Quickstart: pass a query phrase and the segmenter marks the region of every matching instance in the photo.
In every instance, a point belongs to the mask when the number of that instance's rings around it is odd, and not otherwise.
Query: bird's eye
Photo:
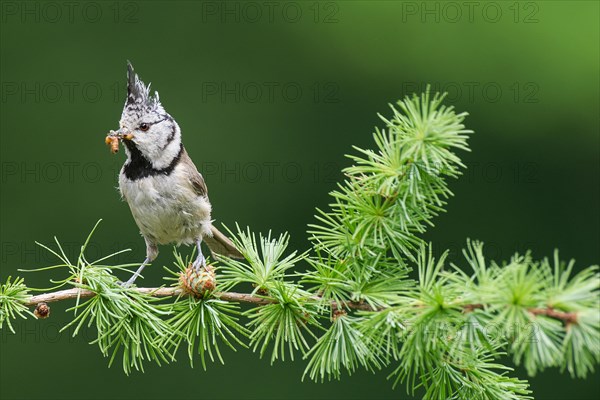
[[[143,131],[148,131],[149,127],[150,127],[149,124],[145,123],[142,123],[139,127],[140,130]]]

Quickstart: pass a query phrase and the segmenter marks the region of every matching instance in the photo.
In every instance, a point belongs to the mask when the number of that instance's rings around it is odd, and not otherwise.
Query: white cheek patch
[[[134,135],[133,142],[135,146],[149,163],[156,169],[160,170],[168,167],[175,158],[179,155],[181,144],[181,135],[179,125],[167,114],[159,115],[151,113],[140,119],[129,115],[121,120],[122,127],[127,130],[132,131]],[[142,131],[137,128],[139,123],[146,123],[151,124],[149,131]],[[128,153],[128,160],[132,154]]]
[[[174,159],[179,155],[181,148],[181,136],[179,128],[174,121],[172,123],[166,122],[160,123],[152,127],[146,136],[140,132],[140,142],[138,147],[155,169],[163,169],[169,166]]]

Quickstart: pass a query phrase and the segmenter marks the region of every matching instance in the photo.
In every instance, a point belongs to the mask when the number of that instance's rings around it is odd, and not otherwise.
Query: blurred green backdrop
[[[216,220],[231,225],[236,221],[257,231],[291,232],[293,248],[307,249],[306,224],[313,220],[314,207],[325,207],[352,144],[369,147],[378,112],[386,116],[388,104],[427,85],[450,92],[447,102],[471,114],[465,123],[476,132],[470,142],[473,152],[461,155],[470,168],[452,186],[456,195],[428,235],[438,249],[450,248],[455,261],[467,237],[485,240],[490,257],[505,260],[514,252],[532,248],[536,257],[547,256],[558,246],[564,258],[576,258],[580,268],[600,260],[599,167],[599,3],[595,1],[486,2],[314,1],[274,2],[112,1],[80,2],[1,1],[1,215],[1,279],[17,274],[17,269],[47,266],[55,261],[33,242],[50,243],[56,234],[72,256],[97,219],[104,219],[90,246],[90,258],[130,246],[134,250],[116,258],[120,262],[142,262],[145,247],[125,203],[119,200],[116,177],[125,154],[111,155],[102,141],[107,130],[116,128],[124,101],[125,60],[130,59],[143,79],[160,92],[163,104],[181,125],[187,150],[206,177]],[[108,370],[106,359],[82,337],[73,338],[57,330],[67,321],[64,304],[56,304],[49,320],[17,323],[17,335],[0,332],[0,398],[5,399],[158,398],[291,399],[376,399],[407,398],[403,388],[392,389],[386,371],[373,375],[363,372],[324,385],[300,381],[304,362],[271,365],[248,351],[226,352],[226,365],[210,365],[207,372],[190,368],[186,360],[160,368],[149,364],[145,372],[126,377],[118,364]],[[582,382],[550,370],[530,380],[537,399],[596,398],[600,393],[598,374]],[[161,284],[162,266],[172,264],[171,248],[163,247],[161,255],[146,274],[144,285]],[[28,285],[45,287],[51,274],[26,274]]]

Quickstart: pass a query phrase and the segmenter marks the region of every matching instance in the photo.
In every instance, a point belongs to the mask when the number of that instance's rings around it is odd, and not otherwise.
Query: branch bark
[[[24,304],[28,306],[34,306],[40,303],[47,303],[78,298],[87,298],[95,296],[95,292],[86,289],[72,288],[33,296]],[[225,301],[240,302],[244,302],[258,304],[268,304],[273,302],[268,299],[250,294],[231,292],[215,292],[214,296]],[[131,288],[131,290],[157,297],[163,297],[176,296],[182,293],[181,289],[174,287],[158,287],[156,288]]]
[[[92,297],[97,293],[85,289],[74,288],[32,296],[24,305],[31,306],[35,306],[41,303],[47,303],[78,298],[87,298]],[[276,302],[267,298],[246,293],[230,292],[214,292],[213,296],[225,301],[248,303],[259,305],[272,304]],[[566,324],[577,323],[577,314],[574,312],[563,312],[550,308],[531,308],[527,310],[534,315],[542,315],[559,320]],[[157,297],[163,297],[176,296],[182,294],[182,290],[175,287],[158,287],[156,288],[131,288],[131,290]],[[382,309],[375,309],[365,303],[360,303],[348,301],[341,305],[352,309],[370,311],[379,311]],[[477,309],[483,309],[486,307],[482,304],[467,304],[463,306],[464,312],[472,312]],[[332,302],[332,308],[336,309],[340,305],[336,302]],[[318,296],[312,296],[315,301],[323,299]]]
[[[556,319],[561,320],[566,324],[577,323],[577,313],[573,312],[565,312],[559,311],[549,307],[550,308],[533,308],[529,309],[529,312],[535,315],[543,315],[552,318]]]
[[[95,296],[95,292],[86,289],[72,288],[33,296],[24,304],[27,306],[35,306],[40,303],[47,303],[79,298],[87,298]],[[214,292],[213,296],[222,300],[232,302],[253,303],[251,304],[263,305],[275,303],[276,302],[267,298],[246,293],[230,292]],[[182,294],[182,290],[175,287],[158,287],[156,288],[131,288],[131,290],[157,297],[163,297],[176,296]],[[371,311],[377,311],[367,304],[348,301],[342,305],[352,309]],[[316,301],[322,300],[318,295],[312,298]],[[332,307],[338,307],[338,302],[332,302]]]
[[[531,308],[527,309],[528,312],[536,316],[541,315],[545,316],[562,321],[566,325],[570,324],[577,323],[577,312],[564,312],[556,310],[550,307],[546,308]],[[477,309],[485,309],[485,304],[467,304],[463,306],[463,312],[467,313],[472,312]]]

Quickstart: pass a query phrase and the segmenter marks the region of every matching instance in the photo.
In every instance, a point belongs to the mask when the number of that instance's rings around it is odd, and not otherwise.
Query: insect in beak
[[[105,143],[109,146],[112,153],[114,154],[118,152],[119,148],[119,140],[131,140],[135,137],[131,132],[126,132],[122,129],[120,129],[116,131],[111,130],[105,139]]]

